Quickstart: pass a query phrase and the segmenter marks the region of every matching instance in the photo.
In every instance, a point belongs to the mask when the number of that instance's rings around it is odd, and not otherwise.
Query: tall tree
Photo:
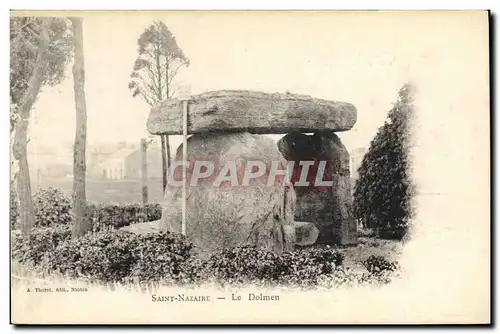
[[[74,94],[76,113],[76,127],[74,143],[73,180],[73,208],[74,222],[72,234],[73,238],[79,237],[85,234],[90,228],[89,222],[85,219],[86,200],[85,185],[86,164],[85,157],[86,149],[87,121],[85,91],[85,75],[82,18],[70,17],[72,25],[74,52],[75,57],[72,70],[73,74],[74,88]]]
[[[178,45],[176,39],[165,24],[160,21],[154,21],[140,36],[138,40],[138,57],[134,64],[133,70],[130,76],[129,87],[132,91],[132,97],[140,96],[151,106],[164,99],[171,99],[175,94],[175,90],[173,86],[173,82],[180,68],[189,66],[189,60]],[[170,163],[170,149],[168,136],[161,135],[162,168],[163,180],[163,190],[165,191],[167,180],[167,170]]]
[[[64,77],[64,71],[71,54],[71,45],[68,33],[67,20],[61,18],[39,17],[10,17],[10,96],[12,105],[11,112],[11,124],[14,128],[13,158],[17,161],[18,169],[16,180],[19,202],[21,229],[24,236],[28,235],[34,223],[34,215],[28,162],[27,157],[28,128],[31,111],[43,85],[53,86],[61,82]]]
[[[384,125],[380,128],[371,143],[368,151],[364,157],[358,171],[359,177],[355,184],[354,197],[354,213],[356,217],[362,220],[365,225],[376,230],[380,237],[402,239],[406,234],[413,214],[411,200],[414,193],[414,186],[411,182],[410,173],[409,151],[410,147],[411,122],[414,111],[413,102],[413,87],[406,83],[399,92],[397,101],[389,112],[388,118]]]

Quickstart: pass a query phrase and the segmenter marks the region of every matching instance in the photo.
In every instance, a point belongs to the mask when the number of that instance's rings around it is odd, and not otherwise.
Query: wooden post
[[[147,204],[148,202],[148,185],[147,164],[147,142],[145,138],[141,138],[141,165],[142,174],[141,172],[142,182],[142,198],[143,204]]]
[[[183,101],[183,158],[182,156],[183,161],[187,161],[187,138],[188,102],[191,94],[189,85],[183,85],[180,90],[178,99]],[[186,213],[187,205],[186,201],[187,191],[186,187],[187,181],[187,167],[183,167],[183,187],[182,210],[182,221],[181,230],[183,235],[186,235]]]

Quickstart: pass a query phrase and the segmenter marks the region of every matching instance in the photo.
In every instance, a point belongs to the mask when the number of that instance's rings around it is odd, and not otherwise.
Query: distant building
[[[154,145],[149,145],[147,151],[147,167],[148,179],[162,179],[162,165],[161,150],[158,146]],[[125,166],[125,175],[127,179],[142,178],[142,153],[140,148],[135,150],[131,154],[126,157]]]
[[[122,143],[117,146],[103,145],[95,148],[90,155],[90,160],[87,165],[87,176],[98,179],[116,180],[129,179],[140,179],[142,176],[142,153],[140,145],[133,145]],[[149,145],[147,152],[147,167],[148,179],[162,177],[162,173],[161,150],[154,145]]]

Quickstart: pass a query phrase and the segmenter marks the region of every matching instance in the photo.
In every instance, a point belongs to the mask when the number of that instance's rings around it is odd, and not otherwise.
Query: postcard
[[[488,11],[12,11],[10,17],[10,192],[11,324],[17,324],[428,324],[489,324],[491,283],[489,15]]]

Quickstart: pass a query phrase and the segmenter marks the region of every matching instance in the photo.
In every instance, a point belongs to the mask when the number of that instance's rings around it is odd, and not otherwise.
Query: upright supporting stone
[[[352,203],[349,164],[349,154],[339,137],[335,133],[325,131],[309,135],[298,133],[292,133],[285,136],[278,142],[279,150],[287,160],[296,162],[294,172],[292,176],[292,183],[295,184],[296,202],[295,220],[314,223],[320,232],[316,243],[327,244],[355,244],[357,240],[357,225],[351,214]],[[307,176],[308,186],[301,186],[297,185],[302,173],[302,166],[298,166],[300,161],[312,161],[316,162],[309,168]],[[321,160],[326,162],[323,174],[318,180],[332,182],[332,186],[319,186],[315,184]]]
[[[189,164],[187,171],[187,186],[186,234],[189,240],[196,246],[200,256],[206,256],[220,250],[248,243],[271,250],[277,253],[292,250],[295,242],[294,223],[293,217],[295,210],[295,196],[293,187],[280,179],[268,186],[268,172],[243,184],[248,161],[262,162],[268,171],[273,162],[280,162],[280,170],[286,169],[286,163],[273,140],[265,136],[242,133],[229,134],[223,133],[210,134],[196,134],[187,139],[187,160]],[[181,206],[182,187],[176,186],[182,178],[180,168],[176,168],[176,163],[182,160],[182,145],[178,150],[169,172],[174,174],[166,189],[161,226],[162,230],[181,233],[182,210]]]

